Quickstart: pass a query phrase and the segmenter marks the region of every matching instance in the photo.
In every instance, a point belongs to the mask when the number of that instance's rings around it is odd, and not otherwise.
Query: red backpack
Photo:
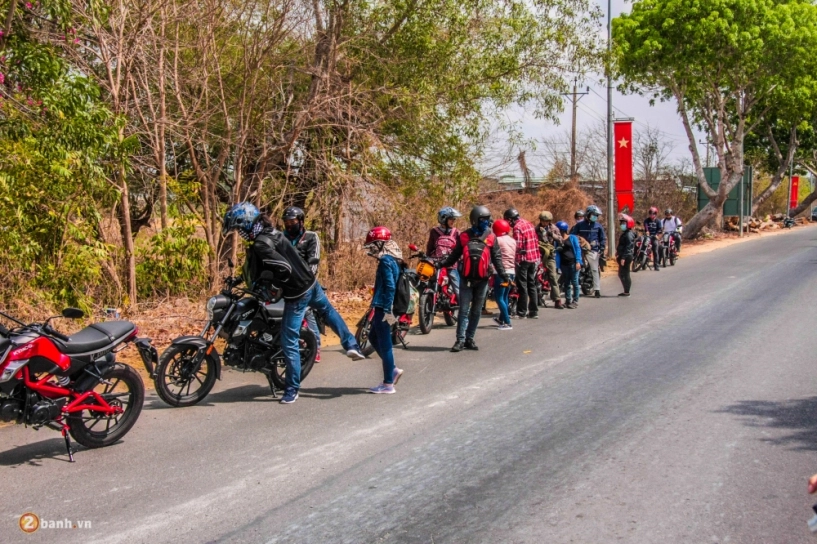
[[[495,245],[496,239],[495,235],[489,230],[481,236],[477,237],[471,237],[469,233],[471,230],[460,233],[460,242],[463,248],[462,261],[462,272],[464,279],[471,280],[483,280],[488,278],[490,274],[491,256],[491,248]]]

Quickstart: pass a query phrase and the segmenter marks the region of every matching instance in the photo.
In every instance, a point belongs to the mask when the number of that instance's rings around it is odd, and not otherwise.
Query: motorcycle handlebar
[[[42,330],[46,334],[54,337],[60,340],[65,341],[69,341],[69,337],[60,333],[49,326],[45,325]]]

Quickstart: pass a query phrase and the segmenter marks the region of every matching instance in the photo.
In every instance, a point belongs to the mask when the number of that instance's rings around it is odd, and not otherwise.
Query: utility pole
[[[576,149],[577,133],[577,114],[578,102],[581,98],[589,93],[589,86],[586,91],[581,93],[577,92],[577,81],[575,78],[574,80],[572,95],[572,122],[571,145],[570,179],[574,183],[577,179],[577,153]]]
[[[608,234],[609,240],[607,249],[608,251],[608,256],[612,258],[614,254],[614,239],[616,231],[615,204],[615,198],[613,174],[614,161],[613,138],[613,107],[612,103],[613,93],[611,67],[607,65],[607,149],[608,157],[607,172],[608,194]],[[612,1],[608,0],[607,27],[607,45],[608,53],[612,53]]]
[[[710,148],[709,141],[708,139],[705,141],[699,141],[698,143],[706,146],[706,167],[710,167]]]

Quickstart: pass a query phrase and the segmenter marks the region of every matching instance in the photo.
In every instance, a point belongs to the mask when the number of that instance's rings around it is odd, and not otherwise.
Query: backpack
[[[489,231],[478,237],[471,237],[467,231],[460,234],[460,242],[463,248],[462,261],[462,274],[465,280],[482,280],[486,279],[490,276],[491,258],[491,248],[496,244],[496,238],[494,234]]]
[[[397,281],[395,294],[392,309],[393,315],[398,316],[406,314],[413,314],[416,304],[416,290],[411,282],[408,270],[404,263],[401,263],[401,269]]]

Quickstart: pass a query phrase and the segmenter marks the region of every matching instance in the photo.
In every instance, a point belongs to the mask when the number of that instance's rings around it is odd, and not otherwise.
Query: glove
[[[384,316],[384,321],[386,321],[390,326],[394,325],[397,321],[397,318],[391,313],[385,313]]]

